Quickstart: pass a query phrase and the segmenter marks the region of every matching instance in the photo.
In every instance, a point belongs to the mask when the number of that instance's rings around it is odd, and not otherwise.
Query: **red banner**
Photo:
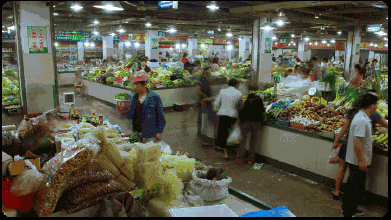
[[[213,44],[227,44],[227,42],[228,40],[214,39],[213,40]]]
[[[145,35],[143,34],[134,34],[136,35],[132,35],[131,37],[124,35],[120,36],[120,42],[126,41],[131,40],[129,41],[134,41],[145,42]]]
[[[292,43],[289,47],[288,44],[281,44],[277,42],[274,42],[272,47],[275,48],[288,48],[286,49],[294,48],[298,48],[298,42],[296,42],[296,46],[292,46],[294,45]]]
[[[379,50],[388,51],[388,47],[389,46],[385,47],[385,43],[373,43],[372,47],[371,45],[370,47],[370,43],[366,42],[362,42],[361,44],[360,42],[360,50]],[[376,47],[373,45],[377,44],[378,46]]]
[[[164,45],[159,45],[159,48],[175,48],[175,46],[173,45],[168,44]]]
[[[336,44],[330,44],[330,46],[327,46],[327,44],[318,43],[318,44],[313,43],[312,45],[308,45],[308,49],[336,49]]]
[[[336,43],[336,49],[345,49],[344,44],[344,42],[340,42]]]

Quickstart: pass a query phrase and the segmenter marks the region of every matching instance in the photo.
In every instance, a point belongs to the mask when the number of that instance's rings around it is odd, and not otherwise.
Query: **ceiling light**
[[[201,48],[205,48],[205,44],[203,42],[201,45]]]
[[[173,33],[175,33],[177,30],[173,28],[170,28],[168,31],[168,32]]]
[[[330,46],[330,44],[328,43],[325,45]]]
[[[95,47],[95,45],[92,41],[90,44],[90,47]]]
[[[282,11],[282,9],[278,14],[279,17],[284,17],[285,15]]]
[[[58,42],[54,42],[56,43],[54,44],[56,47],[59,46]]]
[[[329,42],[334,43],[335,43],[335,40],[333,39]]]
[[[293,46],[296,46],[296,43],[294,41]]]
[[[59,14],[57,13],[53,13],[53,15],[57,16]]]
[[[76,11],[81,10],[83,7],[77,4],[74,5],[70,7],[72,8],[72,9]]]
[[[113,1],[108,4],[102,5],[95,5],[92,7],[100,8],[104,9],[108,11],[120,11],[124,10],[121,6],[117,1]]]
[[[10,30],[15,30],[15,26],[11,26],[9,27],[6,28]]]
[[[318,45],[318,42],[316,40],[315,45]]]
[[[310,39],[308,36],[304,38],[305,41],[309,41]]]
[[[226,48],[229,50],[232,50],[232,45],[230,45]]]
[[[122,28],[118,30],[118,32],[123,33],[126,31]]]
[[[309,42],[309,45],[312,45],[312,42]]]
[[[233,34],[229,32],[225,35],[228,37],[232,37],[233,35]]]
[[[336,33],[339,35],[343,34],[342,33],[340,30]]]
[[[383,46],[388,47],[388,43],[387,43]]]
[[[217,10],[218,9],[220,8],[214,4],[206,6],[208,8],[213,11]]]
[[[269,25],[267,25],[264,27],[261,28],[267,31],[274,29],[274,28]]]
[[[322,40],[321,42],[322,44],[326,44],[328,42],[326,40]]]
[[[88,47],[90,45],[88,44],[90,43],[86,42],[85,41],[84,46]]]
[[[242,40],[241,36],[240,38],[239,36],[238,40]]]
[[[148,27],[150,27],[152,24],[148,22],[149,23],[144,24]]]
[[[373,46],[373,43],[372,42],[368,45]]]
[[[375,42],[374,47],[378,47],[378,44],[376,43]]]
[[[55,7],[57,6],[52,6]]]
[[[386,41],[388,41],[388,38],[382,38]]]
[[[180,49],[180,44],[178,43],[175,45],[176,49]]]
[[[128,48],[131,44],[129,41],[126,41],[125,44]]]
[[[295,36],[295,34],[292,33],[291,36],[293,39]]]
[[[184,44],[182,44],[182,48],[185,48],[187,46]]]
[[[99,24],[99,21],[96,20],[92,23],[96,24]]]
[[[278,26],[283,26],[284,24],[285,23],[281,20],[279,20],[276,22]]]
[[[220,27],[219,29],[218,27],[218,31],[221,31]]]
[[[116,34],[112,32],[113,33],[108,34],[112,36],[113,36],[117,35]]]
[[[95,31],[93,31],[94,36],[95,35],[99,35],[99,32]]]
[[[316,14],[315,17],[317,19],[320,17]]]
[[[171,50],[173,50],[172,46],[170,49]]]
[[[138,47],[139,47],[140,44],[137,42],[135,44],[136,49]]]
[[[378,31],[380,32],[376,32],[374,33],[380,36],[383,36],[388,34],[383,31]]]
[[[274,35],[272,38],[272,40],[276,40],[277,39]]]

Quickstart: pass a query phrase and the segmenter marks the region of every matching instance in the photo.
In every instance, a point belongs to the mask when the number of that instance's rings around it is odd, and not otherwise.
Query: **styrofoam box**
[[[230,209],[227,205],[223,204],[219,205],[209,206],[196,207],[184,208],[170,209],[169,211],[172,217],[240,217]]]

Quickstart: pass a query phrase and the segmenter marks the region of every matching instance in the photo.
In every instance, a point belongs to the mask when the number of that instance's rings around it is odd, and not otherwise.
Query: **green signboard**
[[[71,41],[79,41],[87,39],[90,40],[98,41],[102,41],[102,38],[100,36],[82,35],[72,35],[56,34],[55,37],[56,40]],[[115,35],[113,41],[119,41],[119,38],[121,38],[117,35]]]
[[[287,44],[288,43],[288,39],[279,39],[279,44]]]
[[[47,31],[46,27],[28,26],[27,25],[28,43],[29,53],[48,53],[47,38]]]

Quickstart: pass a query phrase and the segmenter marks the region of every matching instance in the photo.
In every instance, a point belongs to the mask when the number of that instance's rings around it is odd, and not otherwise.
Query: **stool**
[[[75,95],[77,91],[77,89],[80,89],[80,94],[84,93],[83,92],[82,89],[83,91],[83,85],[81,84],[82,85],[74,84]]]

